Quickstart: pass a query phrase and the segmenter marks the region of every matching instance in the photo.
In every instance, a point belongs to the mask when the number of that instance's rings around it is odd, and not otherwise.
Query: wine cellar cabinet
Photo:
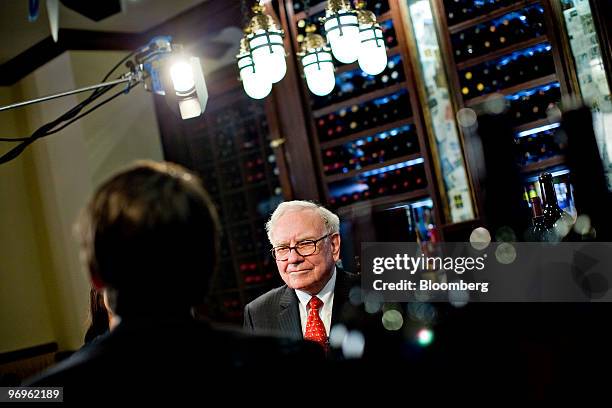
[[[572,211],[573,201],[565,155],[566,141],[558,131],[560,127],[562,95],[581,94],[572,78],[572,70],[566,62],[570,52],[560,40],[564,34],[554,18],[554,11],[550,0],[490,0],[479,2],[460,0],[432,0],[442,47],[457,109],[473,109],[477,114],[490,113],[495,110],[496,99],[504,102],[509,119],[512,124],[516,148],[516,162],[523,175],[526,196],[539,192],[537,177],[543,171],[551,172],[555,177],[555,187],[563,208]]]
[[[367,9],[374,12],[382,29],[388,57],[387,66],[383,72],[375,76],[364,74],[356,62],[352,64],[342,64],[334,60],[336,83],[334,90],[327,96],[316,96],[309,91],[298,68],[300,99],[308,135],[309,145],[319,185],[319,201],[338,213],[342,221],[341,228],[346,252],[358,257],[359,243],[366,240],[429,240],[435,232],[434,226],[445,222],[440,205],[435,172],[432,166],[428,139],[423,121],[422,112],[403,30],[398,1],[367,1]],[[286,47],[290,44],[295,67],[301,67],[299,59],[295,56],[310,24],[317,24],[319,34],[323,34],[319,19],[324,16],[326,1],[310,1],[307,9],[301,0],[280,0],[278,4],[282,24],[287,36]],[[381,227],[379,220],[387,221]],[[349,261],[349,268],[356,266]],[[281,116],[280,121],[287,120]]]

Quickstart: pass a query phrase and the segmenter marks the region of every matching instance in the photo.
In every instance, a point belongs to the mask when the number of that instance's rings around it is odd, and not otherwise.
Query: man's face
[[[298,289],[314,295],[318,293],[325,285],[331,276],[335,262],[339,259],[340,249],[340,234],[333,234],[317,243],[316,251],[312,255],[306,256],[299,255],[295,249],[291,250],[286,260],[276,260],[277,266],[282,279],[291,289]],[[271,232],[273,246],[293,246],[305,240],[316,240],[326,235],[323,221],[317,212],[313,210],[299,210],[286,212],[279,218]]]

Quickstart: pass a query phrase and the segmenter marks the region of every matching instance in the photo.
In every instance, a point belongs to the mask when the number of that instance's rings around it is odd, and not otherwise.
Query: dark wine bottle
[[[554,229],[559,238],[563,238],[570,230],[573,223],[573,218],[559,207],[552,176],[550,173],[546,172],[540,175],[539,178],[541,193],[543,200],[543,204],[542,211],[544,219],[544,226],[549,230]]]

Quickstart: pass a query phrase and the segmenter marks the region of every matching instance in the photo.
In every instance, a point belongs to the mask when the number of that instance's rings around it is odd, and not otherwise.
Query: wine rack
[[[343,65],[335,61],[336,71],[336,87],[328,96],[311,95],[306,86],[302,87],[306,103],[305,110],[314,140],[314,147],[324,191],[325,204],[340,213],[349,223],[358,209],[367,208],[371,212],[383,211],[386,206],[395,204],[408,205],[425,200],[430,204],[426,221],[430,227],[435,225],[437,206],[432,180],[434,179],[430,165],[424,127],[421,123],[419,102],[413,82],[408,49],[400,40],[402,27],[400,11],[397,1],[367,1],[366,8],[374,12],[382,28],[388,57],[387,68],[375,77],[362,72],[357,63]],[[307,13],[303,1],[286,1],[289,27],[287,31],[292,33],[296,48],[303,39],[307,25],[318,22],[324,14],[325,2],[311,2]],[[406,235],[397,239],[414,240],[417,235],[412,235],[406,231]],[[413,212],[407,211],[411,223],[418,224]],[[423,239],[429,238],[427,233],[418,236]],[[384,239],[381,232],[376,239]]]
[[[512,89],[517,86],[521,88],[528,82],[554,75],[555,70],[551,51],[552,47],[549,43],[545,42],[531,47],[525,48],[481,63],[477,65],[459,70],[461,92],[466,100],[466,104],[470,105],[470,98],[489,94],[507,89]]]
[[[379,163],[384,163],[401,157],[418,153],[419,149],[418,141],[414,125],[408,123],[403,126],[362,138],[351,140],[350,142],[337,145],[329,143],[323,153],[323,171],[326,176],[337,174],[345,174],[351,171],[357,171],[369,166]]]
[[[508,104],[509,104],[508,111],[516,131],[520,133],[530,129],[543,126],[547,124],[547,112],[550,107],[554,107],[561,98],[560,86],[558,82],[552,82],[552,83],[533,88],[522,90],[516,93],[505,96]]]
[[[396,163],[392,160],[383,167],[364,168],[365,171],[355,171],[339,177],[332,177],[328,178],[331,197],[329,203],[333,208],[365,200],[394,195],[416,192],[416,198],[426,193],[427,183],[422,159],[417,154],[403,158]]]
[[[393,122],[412,117],[412,111],[409,104],[408,93],[403,87],[403,83],[389,88],[381,90],[383,95],[379,97],[380,91],[353,99],[351,105],[331,105],[335,110],[330,112],[326,107],[314,112],[314,118],[316,122],[317,134],[320,141],[328,141],[344,137],[350,134],[364,131]],[[393,92],[385,94],[391,90]]]
[[[536,172],[551,166],[564,165],[564,145],[555,134],[557,117],[554,113],[561,99],[562,87],[562,74],[556,62],[558,52],[551,29],[551,20],[543,1],[486,0],[479,2],[463,0],[438,0],[442,35],[447,37],[446,44],[458,97],[459,106],[473,109],[477,114],[488,110],[493,97],[503,97],[507,112],[513,124],[519,153],[517,162],[526,174]]]
[[[558,128],[555,124],[518,133],[519,137],[516,138],[516,143],[521,156],[517,160],[524,166],[558,157],[563,155],[566,147],[564,142],[561,137],[556,131]]]
[[[503,54],[507,52],[510,43],[522,43],[530,41],[541,42],[542,37],[546,35],[543,7],[539,4],[535,3],[520,10],[511,12],[485,22],[474,25],[464,30],[451,34],[451,42],[453,46],[455,61],[459,64],[496,52]]]

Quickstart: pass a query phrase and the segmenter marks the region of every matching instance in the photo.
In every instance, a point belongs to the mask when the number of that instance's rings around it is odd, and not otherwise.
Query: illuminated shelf
[[[518,133],[533,129],[538,128],[545,126],[550,125],[557,123],[558,122],[550,122],[547,118],[543,118],[535,121],[530,122],[517,126],[512,129],[517,133]]]
[[[508,6],[499,9],[481,16],[470,19],[460,23],[458,23],[448,27],[449,32],[452,34],[462,31],[470,27],[502,16],[508,13],[512,12],[539,2],[539,0],[524,0]]]
[[[472,66],[474,66],[490,60],[494,60],[503,56],[507,54],[510,54],[521,49],[531,47],[549,41],[548,37],[545,35],[537,37],[506,47],[493,52],[488,53],[478,57],[472,58],[457,64],[457,70],[462,70]]]
[[[557,155],[559,156],[554,156],[537,162],[528,164],[522,167],[521,170],[522,173],[530,173],[564,164],[566,163],[566,157],[562,155]]]
[[[421,152],[417,153],[378,163],[366,166],[359,169],[352,170],[346,173],[336,174],[325,176],[326,182],[329,183],[351,178],[357,176],[362,173],[370,171],[400,163],[409,161],[423,157],[422,156]]]
[[[397,92],[407,88],[407,82],[402,82],[397,84],[374,91],[330,105],[313,111],[313,115],[315,119],[330,113],[335,112],[343,108],[349,107],[352,105],[360,104],[367,101],[377,99]]]
[[[320,147],[322,150],[327,149],[347,143],[364,137],[373,136],[377,134],[414,123],[414,119],[410,117],[401,120],[385,124],[358,132],[336,139],[320,143]]]
[[[407,201],[414,200],[430,196],[429,188],[424,188],[409,192],[381,197],[373,199],[360,201],[343,206],[337,207],[337,212],[341,215],[349,213],[353,211],[357,211],[376,206],[400,202],[401,201]]]
[[[551,74],[544,77],[539,78],[529,81],[510,87],[469,99],[465,101],[465,106],[471,107],[485,102],[487,98],[494,94],[498,94],[507,95],[512,94],[524,89],[528,89],[533,88],[547,84],[551,82],[557,82],[557,78],[556,74]]]

